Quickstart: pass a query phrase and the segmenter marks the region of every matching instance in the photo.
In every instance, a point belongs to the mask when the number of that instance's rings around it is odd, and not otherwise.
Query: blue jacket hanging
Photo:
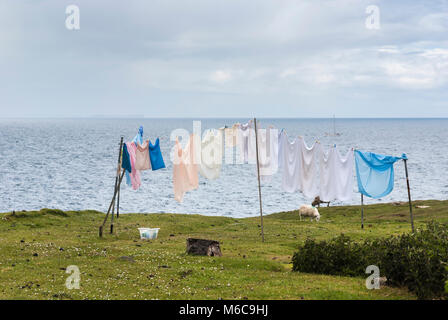
[[[123,144],[122,157],[122,168],[126,170],[126,172],[131,173],[132,171],[132,170],[129,153],[127,149],[127,148],[126,144]]]
[[[162,155],[160,148],[159,142],[159,138],[157,138],[155,144],[153,145],[149,140],[149,152],[152,170],[157,170],[165,167],[164,161]]]
[[[380,198],[386,196],[393,190],[394,184],[394,171],[393,166],[396,161],[402,159],[407,159],[405,154],[400,157],[389,156],[355,150],[355,158],[358,187],[359,192],[371,198]]]
[[[141,146],[143,143],[143,126],[141,126],[140,125],[139,130],[137,134],[134,138],[133,141],[136,145],[140,144]]]

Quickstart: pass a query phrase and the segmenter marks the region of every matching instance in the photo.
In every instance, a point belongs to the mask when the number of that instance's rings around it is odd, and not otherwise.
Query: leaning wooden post
[[[117,195],[117,219],[119,218],[119,214],[120,202],[120,196],[121,182],[118,186]]]
[[[102,237],[102,234],[103,228],[108,218],[110,211],[111,213],[112,205],[113,205],[116,198],[117,192],[117,190],[115,190],[113,197],[110,204],[106,215],[101,226],[99,228],[99,236]],[[125,169],[124,168],[119,179],[119,186],[121,183],[125,173]]]
[[[120,178],[120,167],[121,153],[123,142],[123,137],[121,137],[120,143],[120,147],[118,159],[118,167],[116,175],[115,183],[114,188],[114,192],[112,200],[110,204],[104,220],[102,224],[99,228],[99,236],[102,237],[103,232],[103,228],[106,222],[108,217],[111,210],[115,205],[115,201],[117,192],[118,180],[120,180],[120,184],[123,176],[123,173]],[[112,234],[113,230],[113,214],[112,212],[111,232]]]
[[[121,137],[119,149],[118,159],[117,164],[117,168],[115,182],[114,193],[115,195],[118,191],[118,181],[120,177],[121,165],[121,159],[123,144],[123,137]],[[111,220],[110,233],[113,234],[114,221],[115,205],[115,200],[114,198],[111,215]]]
[[[409,204],[410,214],[411,222],[412,232],[414,232],[414,225],[412,209],[411,195],[410,190],[410,186],[408,174],[407,161],[409,159],[405,158],[403,160],[404,162],[406,178],[407,187]]]
[[[361,193],[361,227],[363,230],[363,226],[364,210],[364,200],[363,193]]]
[[[262,242],[264,242],[264,232],[263,223],[262,204],[261,190],[260,177],[259,157],[258,146],[258,135],[256,118],[254,118],[255,133],[256,143],[256,154],[257,166],[258,186],[259,200],[260,212],[261,226]]]

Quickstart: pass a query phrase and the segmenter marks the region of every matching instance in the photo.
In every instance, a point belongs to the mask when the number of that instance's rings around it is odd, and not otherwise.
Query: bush
[[[445,284],[448,279],[448,271],[446,267],[448,259],[448,225],[430,222],[425,229],[418,229],[415,233],[369,240],[359,243],[353,241],[347,236],[341,235],[330,240],[318,242],[309,238],[293,256],[293,271],[348,276],[365,276],[365,270],[368,265],[375,265],[379,267],[381,275],[387,277],[388,284],[394,286],[405,286],[411,291],[415,293],[419,299],[426,299],[446,297]]]

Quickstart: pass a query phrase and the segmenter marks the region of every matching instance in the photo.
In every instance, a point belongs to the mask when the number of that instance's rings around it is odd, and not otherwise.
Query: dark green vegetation
[[[102,239],[98,237],[98,228],[105,215],[95,211],[65,212],[57,210],[43,209],[39,211],[0,214],[0,298],[7,299],[256,299],[416,299],[416,295],[405,288],[395,287],[383,287],[379,290],[367,290],[365,286],[366,275],[354,277],[291,272],[291,261],[293,253],[309,237],[319,240],[328,240],[342,233],[356,241],[401,234],[410,231],[408,207],[406,203],[399,205],[389,204],[366,206],[365,215],[365,230],[360,229],[360,212],[358,206],[320,208],[321,221],[317,223],[306,220],[300,221],[297,212],[285,212],[265,216],[264,225],[266,242],[261,244],[259,218],[238,219],[195,215],[163,214],[122,214],[116,223],[114,236],[106,233]],[[419,201],[416,205],[429,205],[426,209],[415,209],[415,223],[420,229],[428,221],[448,222],[448,201]],[[185,254],[185,242],[188,237],[220,240],[223,257],[205,257],[189,256]],[[78,266],[81,273],[80,289],[66,289],[65,284],[67,276],[65,269],[70,265]],[[146,241],[139,239],[138,227],[161,227],[158,240]]]
[[[293,270],[297,271],[324,274],[358,276],[363,276],[366,271],[366,266],[373,265],[378,266],[381,273],[387,277],[388,285],[406,287],[420,299],[445,298],[445,284],[448,278],[448,272],[446,268],[448,260],[448,224],[442,224],[430,222],[425,229],[417,229],[415,233],[410,233],[386,238],[368,239],[363,242],[353,242],[348,236],[341,235],[330,240],[318,242],[309,238],[293,257]]]

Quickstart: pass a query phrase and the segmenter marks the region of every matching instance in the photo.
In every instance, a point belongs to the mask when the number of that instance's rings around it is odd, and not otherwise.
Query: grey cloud
[[[5,116],[73,116],[103,114],[119,115],[131,109],[133,114],[144,114],[156,116],[181,116],[185,114],[203,116],[244,116],[256,113],[260,116],[327,116],[336,113],[347,116],[388,116],[401,114],[413,116],[448,116],[447,101],[448,66],[447,62],[448,1],[385,1],[346,0],[336,1],[255,0],[127,1],[20,1],[4,0],[0,5],[0,108]],[[69,31],[64,27],[65,5],[76,3],[81,10],[81,31]],[[365,29],[365,8],[372,3],[381,9],[381,30]],[[359,105],[376,107],[375,112],[364,109]]]

